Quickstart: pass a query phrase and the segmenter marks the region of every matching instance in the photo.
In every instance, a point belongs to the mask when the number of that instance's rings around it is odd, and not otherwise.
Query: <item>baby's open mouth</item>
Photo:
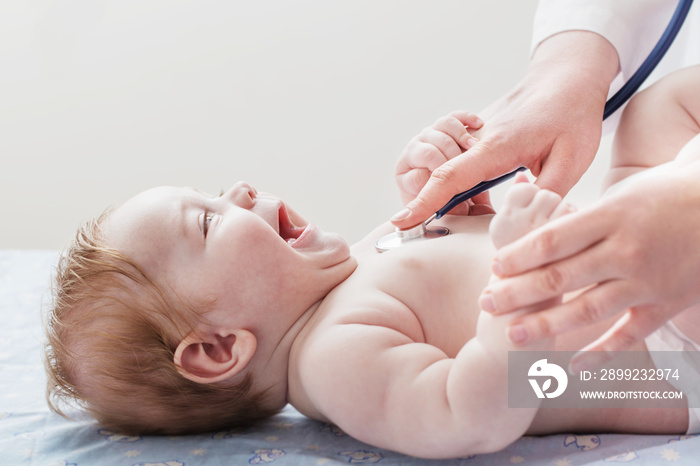
[[[299,227],[294,224],[289,217],[286,207],[282,204],[278,212],[279,235],[286,241],[291,244],[297,240],[305,230],[305,227]]]

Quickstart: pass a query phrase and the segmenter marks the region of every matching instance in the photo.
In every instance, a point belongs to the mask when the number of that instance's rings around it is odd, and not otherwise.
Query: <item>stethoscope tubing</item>
[[[518,169],[500,176],[494,179],[482,182],[470,189],[456,195],[444,206],[436,212],[431,220],[440,218],[461,203],[477,195],[494,187],[515,176],[516,173],[527,169],[524,167],[519,167]]]
[[[623,105],[634,94],[653,71],[664,56],[674,41],[682,26],[692,5],[693,0],[680,0],[667,27],[654,48],[642,64],[627,82],[623,85],[621,89],[606,102],[603,118],[604,121]]]

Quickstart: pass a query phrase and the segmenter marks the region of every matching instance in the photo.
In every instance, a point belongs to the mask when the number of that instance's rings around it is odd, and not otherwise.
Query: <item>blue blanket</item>
[[[376,463],[382,465],[551,465],[555,466],[628,464],[635,465],[700,465],[700,438],[692,436],[586,435],[566,434],[523,438],[498,453],[444,461],[421,460],[370,446],[352,439],[336,427],[308,419],[289,406],[281,413],[259,427],[247,430],[227,430],[208,434],[179,437],[130,437],[106,430],[85,416],[71,422],[49,411],[44,398],[45,382],[41,356],[43,335],[41,312],[49,302],[50,275],[58,256],[54,251],[0,251],[0,316],[4,324],[0,340],[0,465],[68,466],[95,465],[148,465],[171,466],[259,464],[290,465],[354,464]]]

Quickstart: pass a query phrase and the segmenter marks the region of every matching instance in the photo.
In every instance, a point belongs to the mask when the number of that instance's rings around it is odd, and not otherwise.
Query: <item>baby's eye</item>
[[[205,212],[204,214],[203,221],[203,228],[202,226],[203,234],[204,238],[206,238],[212,218],[213,218],[213,214],[209,212]]]

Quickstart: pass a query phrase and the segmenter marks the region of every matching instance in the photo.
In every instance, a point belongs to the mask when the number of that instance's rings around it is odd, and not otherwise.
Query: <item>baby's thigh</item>
[[[625,109],[615,136],[613,147],[612,169],[622,168],[621,172],[630,168],[646,168],[656,166],[674,160],[682,147],[700,131],[700,66],[695,66],[674,72],[633,97]]]

